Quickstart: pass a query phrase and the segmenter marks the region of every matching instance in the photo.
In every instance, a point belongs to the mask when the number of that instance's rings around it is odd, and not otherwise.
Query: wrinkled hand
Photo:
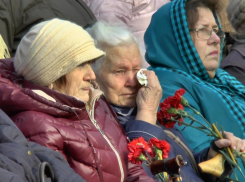
[[[153,71],[145,70],[143,70],[144,74],[147,76],[148,82],[147,86],[143,86],[139,89],[136,100],[137,108],[137,114],[136,119],[138,120],[142,120],[146,122],[148,122],[152,124],[156,124],[156,116],[159,105],[162,95],[162,89],[159,82],[158,78]]]
[[[220,139],[216,141],[215,142],[215,143],[218,148],[222,148],[229,147],[233,150],[236,150],[237,152],[241,152],[245,150],[245,140],[243,140],[233,135],[233,133],[228,132],[224,132],[225,138],[226,139]],[[208,155],[208,159],[212,158],[218,153],[216,152],[211,148],[210,147]]]

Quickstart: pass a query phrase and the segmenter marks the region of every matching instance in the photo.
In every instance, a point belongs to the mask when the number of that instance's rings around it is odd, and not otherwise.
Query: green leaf
[[[237,165],[239,164],[234,163],[230,157],[231,156],[227,155],[227,153],[222,150],[219,150],[220,153],[223,154],[223,155],[228,162],[230,164],[236,167],[241,168]]]
[[[208,128],[203,126],[199,126],[195,128],[197,128],[203,130],[208,130]]]
[[[231,159],[230,156],[229,156],[224,152],[221,150],[218,151],[221,153],[222,153],[228,162],[228,163],[233,165],[233,166],[237,167],[237,168],[244,178],[245,178],[245,177],[239,165],[234,163]]]

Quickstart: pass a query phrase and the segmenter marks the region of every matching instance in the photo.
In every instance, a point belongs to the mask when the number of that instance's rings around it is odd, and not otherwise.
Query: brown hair
[[[188,28],[194,28],[194,27],[197,22],[199,18],[198,8],[205,8],[210,9],[213,13],[216,12],[220,11],[221,7],[220,1],[218,0],[190,0],[186,2],[185,7],[187,19],[188,24]]]
[[[66,85],[67,80],[66,79],[66,75],[63,76],[59,78],[53,83],[56,87],[61,88],[61,87]]]

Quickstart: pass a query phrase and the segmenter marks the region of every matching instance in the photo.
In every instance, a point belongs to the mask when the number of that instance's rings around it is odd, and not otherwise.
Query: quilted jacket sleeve
[[[47,114],[34,111],[25,111],[27,112],[22,112],[12,117],[12,119],[22,132],[24,135],[28,140],[50,148],[56,151],[57,151],[61,152],[64,157],[67,158],[66,157],[63,151],[64,147],[63,139],[59,131],[53,124],[54,121],[55,123],[55,119],[53,116],[47,115]]]
[[[83,178],[76,173],[75,172],[69,165],[67,162],[60,153],[61,152],[54,151],[46,147],[44,147],[32,142],[30,142],[31,147],[35,154],[41,162],[47,162],[51,165],[54,172],[55,177],[56,181],[63,182],[75,182],[73,181],[80,182],[86,182]]]
[[[150,177],[147,175],[142,166],[143,165],[132,164],[130,161],[128,164],[128,175],[126,181],[129,182],[154,182],[154,180]]]
[[[0,182],[26,182],[21,178],[19,178],[21,177],[17,175],[4,169],[0,168],[0,173],[1,179],[0,177]]]

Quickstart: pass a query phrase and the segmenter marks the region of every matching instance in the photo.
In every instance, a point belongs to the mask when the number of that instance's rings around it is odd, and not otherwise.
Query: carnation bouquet
[[[146,165],[150,167],[152,174],[157,176],[155,177],[159,178],[162,182],[169,182],[171,181],[176,182],[181,181],[181,176],[179,175],[180,167],[184,165],[184,161],[182,156],[181,155],[177,155],[176,157],[172,159],[168,159],[168,155],[170,151],[170,146],[167,142],[163,140],[159,140],[155,138],[151,138],[148,143],[141,137],[131,141],[128,145],[129,152],[128,157],[130,162],[136,164],[140,164],[144,163]]]
[[[176,91],[174,96],[170,96],[165,99],[160,105],[160,109],[157,114],[157,118],[160,123],[164,126],[168,128],[173,128],[176,123],[180,126],[185,125],[183,130],[187,127],[192,127],[205,133],[209,136],[213,137],[217,139],[221,139],[225,137],[223,129],[221,127],[221,132],[219,132],[215,124],[211,124],[202,116],[200,112],[191,107],[188,102],[183,96],[185,92],[183,88]],[[243,164],[244,169],[245,167],[245,158],[243,157],[245,153],[238,153],[237,151],[233,151],[230,147],[219,149],[218,153],[213,159],[212,158],[208,164],[209,168],[212,163],[216,163],[218,160],[222,162],[218,162],[221,170],[225,170],[225,168],[229,168],[233,170],[236,168],[239,170],[244,178],[245,180],[245,177],[240,167],[237,162],[237,159],[240,158]],[[211,174],[219,178],[223,172],[215,172],[215,169],[207,170],[205,168],[206,164],[198,164],[202,172],[206,172]],[[199,115],[205,122],[205,124],[195,119],[193,115]],[[184,110],[184,106],[189,108],[193,111],[192,115]],[[192,121],[189,123],[185,123],[183,118],[187,118]],[[238,181],[236,174],[235,175],[236,180],[234,180],[226,176],[226,179],[229,179],[235,181]],[[193,124],[195,121],[199,126]],[[228,164],[225,166],[225,162]]]

